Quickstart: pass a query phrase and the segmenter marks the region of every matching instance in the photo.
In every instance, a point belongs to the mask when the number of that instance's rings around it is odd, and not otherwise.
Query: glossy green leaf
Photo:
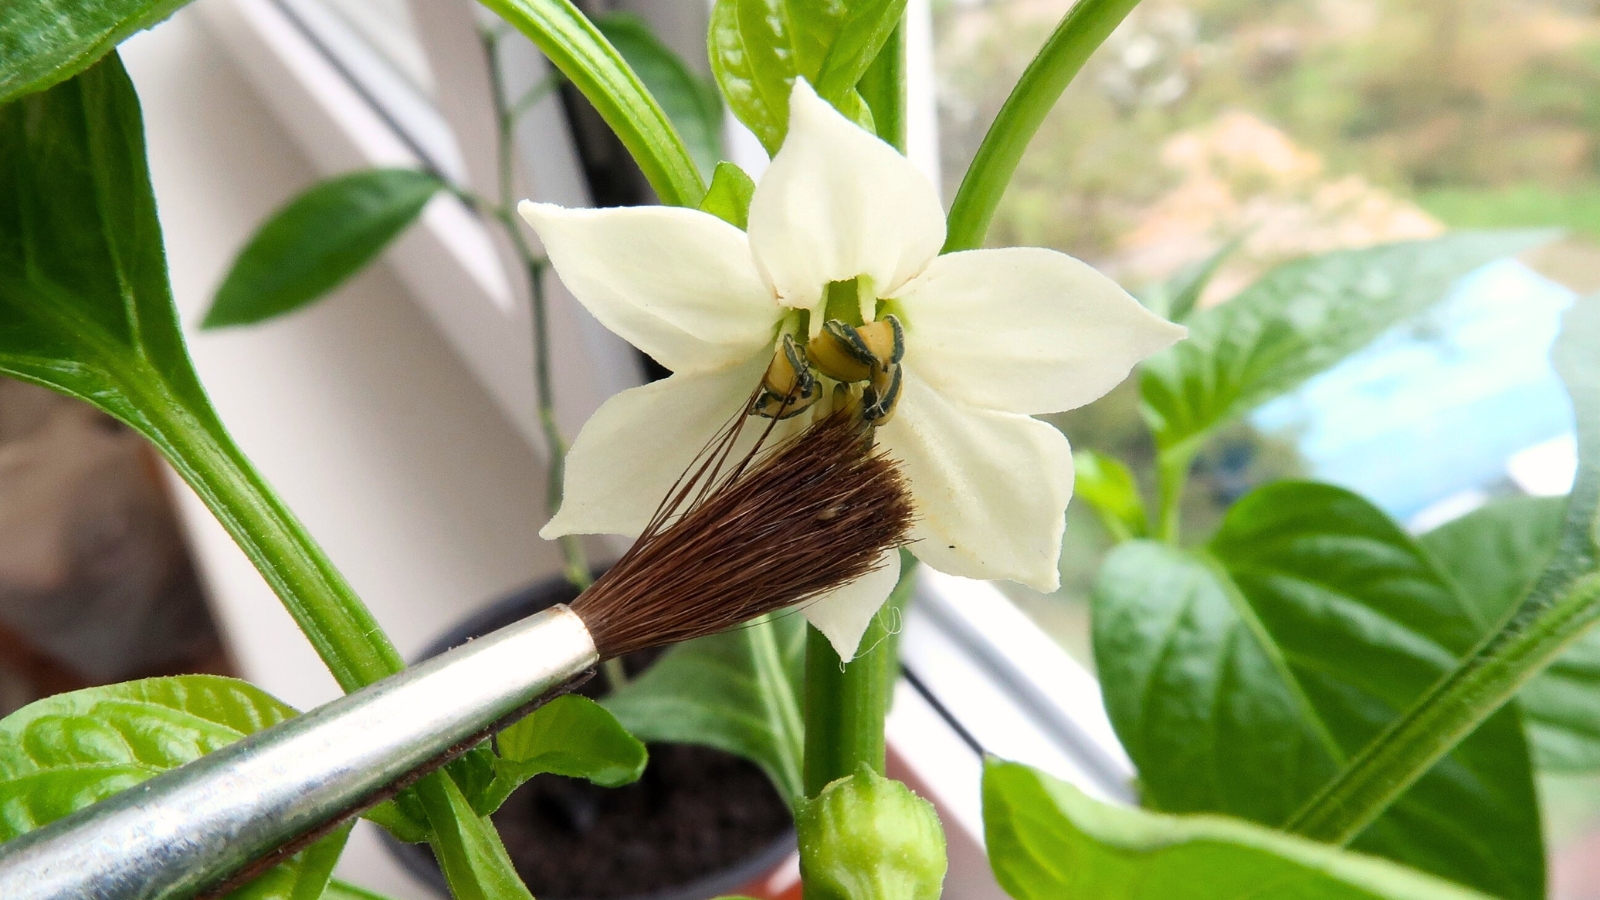
[[[702,176],[709,179],[724,154],[722,144],[722,101],[715,82],[694,72],[652,32],[645,20],[631,13],[615,12],[596,18],[595,24],[631,67],[659,104],[679,134]]]
[[[145,158],[142,123],[136,96],[115,52],[74,79],[0,108],[0,372],[85,400],[147,436],[205,501],[278,594],[344,689],[353,689],[401,669],[402,661],[347,583],[237,449],[213,411],[188,358],[170,292],[159,225]]]
[[[802,761],[803,727],[801,704],[806,622],[791,611],[675,647],[636,680],[604,701],[621,725],[640,740],[706,745],[750,759],[760,765],[791,805],[804,796]]]
[[[1360,831],[1441,758],[1600,623],[1600,353],[1600,295],[1579,300],[1563,317],[1563,328],[1551,355],[1574,406],[1579,462],[1557,550],[1509,618],[1421,698],[1398,721],[1375,738],[1287,823],[1292,830],[1319,840],[1342,841]]]
[[[324,295],[366,266],[413,222],[444,183],[431,174],[408,169],[372,169],[350,173],[318,183],[288,202],[264,223],[234,261],[201,325],[206,328],[256,323],[297,310]]]
[[[694,160],[668,116],[624,58],[570,0],[481,0],[482,4],[528,37],[563,75],[586,97],[623,143],[662,202],[671,205],[693,208],[705,194],[705,186]]]
[[[1457,232],[1437,239],[1389,244],[1362,250],[1340,251],[1279,265],[1232,300],[1189,317],[1189,338],[1145,361],[1140,383],[1144,414],[1163,451],[1190,452],[1214,428],[1291,389],[1371,342],[1386,330],[1442,299],[1460,277],[1488,262],[1514,254],[1549,240],[1553,233],[1540,231]]]
[[[736,163],[722,162],[717,165],[709,190],[699,206],[701,211],[710,213],[742,229],[746,229],[748,225],[748,211],[755,188],[755,182]]]
[[[1113,538],[1120,541],[1147,536],[1148,518],[1137,483],[1130,469],[1120,459],[1092,450],[1078,449],[1073,451],[1075,475],[1074,497],[1089,503]]]
[[[761,141],[770,153],[776,153],[787,131],[789,90],[795,76],[803,76],[816,87],[818,94],[855,121],[867,125],[872,114],[855,88],[892,34],[902,15],[906,0],[865,0],[859,3],[821,3],[810,0],[717,0],[712,12],[708,48],[713,72],[732,111]]]
[[[648,756],[644,745],[627,732],[608,710],[583,696],[571,695],[560,696],[498,734],[496,743],[499,753],[493,763],[494,778],[482,800],[474,798],[473,806],[484,816],[498,808],[515,788],[534,776],[547,773],[587,780],[605,787],[617,787],[637,780],[645,768]]]
[[[295,715],[295,710],[245,682],[216,676],[196,675],[148,679],[80,690],[35,701],[0,721],[0,842],[16,837]],[[239,900],[315,900],[321,895],[345,842],[348,829],[340,829],[230,895]]]
[[[1487,896],[1380,859],[1345,851],[1227,817],[1163,815],[1095,801],[1067,783],[1026,766],[992,759],[986,762],[983,780],[985,835],[990,861],[998,882],[1015,900],[1067,900],[1071,898],[1115,898],[1119,900],[1487,900]]]
[[[1192,552],[1147,542],[1124,543],[1110,555],[1095,584],[1093,629],[1095,652],[1111,720],[1138,769],[1148,805],[1167,812],[1221,812],[1278,827],[1471,649],[1481,630],[1443,575],[1403,531],[1367,501],[1338,487],[1280,481],[1239,500],[1208,547]],[[1505,898],[1532,900],[1544,896],[1544,858],[1529,755],[1516,710],[1506,710],[1487,721],[1357,838],[1355,846]]]
[[[133,33],[157,24],[186,4],[189,0],[20,0],[0,4],[0,105],[24,95],[49,88],[85,70]]]
[[[1503,621],[1555,553],[1561,536],[1565,509],[1565,498],[1513,498],[1493,503],[1421,536],[1420,542],[1456,585],[1460,596],[1474,612],[1485,633]],[[1600,767],[1600,633],[1589,631],[1519,693],[1519,703],[1538,766],[1542,771],[1573,773],[1590,772]]]

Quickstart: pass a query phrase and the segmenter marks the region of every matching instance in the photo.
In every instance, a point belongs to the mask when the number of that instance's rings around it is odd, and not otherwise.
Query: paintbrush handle
[[[177,900],[214,886],[290,841],[357,810],[385,788],[584,672],[598,661],[593,640],[580,618],[565,606],[556,606],[145,782],[0,846],[0,896],[10,900]]]

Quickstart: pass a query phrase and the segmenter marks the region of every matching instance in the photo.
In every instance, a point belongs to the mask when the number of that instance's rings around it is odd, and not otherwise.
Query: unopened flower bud
[[[881,776],[864,764],[856,774],[830,783],[818,797],[803,804],[796,818],[803,876],[809,896],[825,897],[829,900],[938,900],[947,864],[943,831],[933,806],[901,783]]]

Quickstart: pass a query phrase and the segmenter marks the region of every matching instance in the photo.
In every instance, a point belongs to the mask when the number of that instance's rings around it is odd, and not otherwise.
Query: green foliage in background
[[[804,723],[801,716],[806,630],[804,619],[793,613],[770,616],[741,627],[674,647],[637,679],[605,700],[605,706],[630,733],[645,741],[666,741],[710,746],[757,762],[792,807],[805,797],[802,773]]]
[[[1139,772],[1146,803],[1161,811],[1226,813],[1274,827],[1286,821],[1352,757],[1456,664],[1482,632],[1447,580],[1400,528],[1362,498],[1341,489],[1312,483],[1278,482],[1259,489],[1235,505],[1205,549],[1182,551],[1154,542],[1127,543],[1111,553],[1097,580],[1094,601],[1094,646],[1109,715]],[[1355,843],[1361,849],[1424,869],[1501,897],[1536,900],[1544,894],[1544,857],[1531,766],[1516,710],[1499,713],[1400,800]]]

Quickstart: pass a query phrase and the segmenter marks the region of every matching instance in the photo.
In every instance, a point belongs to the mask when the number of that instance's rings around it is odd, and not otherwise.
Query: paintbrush
[[[447,762],[574,683],[604,659],[714,633],[829,591],[874,570],[887,550],[905,543],[913,514],[902,477],[892,462],[871,449],[871,433],[854,410],[829,414],[794,437],[769,443],[774,424],[753,435],[741,413],[696,457],[632,548],[570,606],[556,606],[143,783],[0,846],[0,896],[12,900],[175,900],[229,889]]]

